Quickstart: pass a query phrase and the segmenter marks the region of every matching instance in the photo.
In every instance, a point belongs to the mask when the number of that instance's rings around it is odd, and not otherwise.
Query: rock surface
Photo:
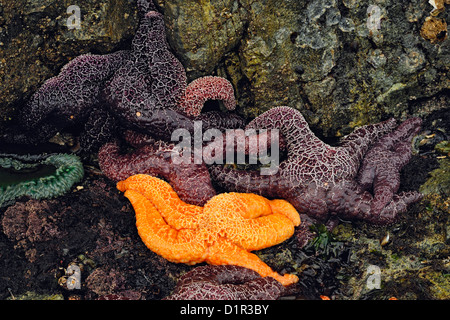
[[[426,99],[449,89],[449,43],[442,27],[449,18],[448,10],[442,10],[435,19],[439,19],[441,31],[432,39],[421,37],[421,30],[434,7],[424,1],[417,0],[402,2],[388,0],[376,1],[371,5],[364,1],[352,0],[275,1],[271,0],[257,1],[246,0],[232,1],[215,0],[198,3],[175,0],[160,0],[159,4],[164,12],[172,46],[186,67],[191,78],[216,72],[228,78],[233,82],[241,110],[246,116],[254,116],[278,105],[287,105],[302,110],[311,124],[326,136],[340,136],[348,133],[356,126],[378,121],[388,116],[402,117],[411,112],[410,108],[417,100]]]

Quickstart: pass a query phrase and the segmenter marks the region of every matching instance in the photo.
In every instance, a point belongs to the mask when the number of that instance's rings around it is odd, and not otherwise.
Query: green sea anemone
[[[0,207],[4,207],[13,203],[16,198],[23,196],[28,196],[35,199],[50,198],[58,196],[63,194],[71,188],[73,184],[81,180],[84,175],[83,165],[77,156],[69,154],[31,155],[24,155],[4,154],[0,156]]]

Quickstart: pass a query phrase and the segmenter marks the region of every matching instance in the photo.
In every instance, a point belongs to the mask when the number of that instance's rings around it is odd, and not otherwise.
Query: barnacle
[[[444,41],[447,37],[447,24],[445,20],[434,17],[428,16],[425,20],[420,32],[421,35],[424,39],[429,41],[434,44]]]

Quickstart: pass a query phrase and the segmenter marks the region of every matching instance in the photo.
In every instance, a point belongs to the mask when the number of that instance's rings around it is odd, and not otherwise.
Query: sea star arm
[[[262,114],[249,123],[246,128],[264,129],[279,129],[281,134],[286,140],[288,155],[291,159],[295,158],[300,162],[312,159],[316,159],[318,163],[323,162],[327,162],[327,159],[341,162],[341,169],[334,172],[340,175],[345,172],[348,177],[355,176],[359,163],[369,147],[376,139],[389,132],[395,127],[395,120],[391,119],[380,123],[367,125],[357,129],[351,134],[344,139],[342,145],[338,148],[334,148],[321,141],[310,129],[308,124],[301,113],[297,110],[289,107],[282,106],[273,108]]]
[[[226,300],[231,299],[248,300],[275,299],[284,293],[284,287],[277,281],[270,277],[262,278],[256,271],[243,267],[231,265],[223,265],[217,266],[208,265],[195,268],[184,275],[179,280],[173,293],[164,299],[169,300]]]
[[[271,201],[255,194],[227,193],[229,194],[220,194],[212,198],[204,207],[204,212],[209,216],[210,224],[210,230],[228,239],[235,244],[248,251],[259,250],[283,242],[294,234],[294,227],[300,225],[300,218],[294,207],[284,200]]]
[[[222,100],[227,110],[234,110],[236,106],[236,102],[233,87],[227,79],[221,77],[211,76],[204,76],[206,77],[199,78],[191,82],[187,87],[180,101],[178,109],[190,116],[199,116],[204,104],[207,100]]]
[[[394,194],[398,191],[400,184],[400,171],[403,166],[407,164],[411,157],[411,139],[419,132],[422,120],[419,118],[412,118],[403,122],[398,128],[382,137],[374,146],[370,148],[363,160],[357,180],[360,185],[364,190],[373,189],[374,198],[371,203],[371,207],[374,212],[380,212],[393,198]]]
[[[145,146],[145,145],[154,144],[157,142],[152,136],[148,135],[138,132],[130,130],[127,130],[121,134],[123,135],[126,142],[126,143],[135,148],[139,148]]]
[[[156,10],[156,8],[152,0],[137,0],[137,6],[140,13],[140,14],[144,14],[150,11]]]
[[[137,129],[138,128],[149,134],[157,134],[162,130],[162,134],[170,139],[170,135],[174,129],[173,124],[180,123],[181,119],[175,110],[168,111],[167,109],[175,109],[186,87],[186,76],[184,68],[172,53],[166,39],[164,22],[161,14],[155,11],[149,11],[142,18],[138,29],[132,42],[131,51],[129,56],[106,85],[103,91],[105,100],[109,103],[111,110],[115,113],[125,126]]]
[[[85,130],[81,134],[79,138],[80,145],[85,152],[97,152],[99,148],[113,137],[115,133],[116,125],[116,120],[112,114],[107,110],[98,107],[94,107],[92,111],[90,112],[88,120],[84,126]]]
[[[300,222],[300,217],[296,209],[288,202],[282,199],[275,199],[273,200],[269,200],[269,203],[273,214],[280,214],[285,216],[290,220],[291,220],[294,225],[295,226],[299,226],[301,221]]]
[[[399,168],[403,167],[409,160],[411,156],[411,148],[407,146],[409,145],[413,136],[420,130],[421,122],[420,118],[412,118],[402,123],[397,129],[381,138],[369,151],[364,158],[357,178],[360,185],[367,189],[372,186],[376,173],[376,168],[387,161],[392,162],[392,166],[395,166]],[[396,157],[396,161],[389,161],[390,157]]]
[[[279,190],[278,186],[283,183],[283,180],[279,180],[280,184],[276,184],[279,178],[279,173],[272,175],[261,175],[260,172],[256,171],[236,170],[229,167],[218,165],[212,165],[209,170],[212,179],[221,187],[227,190],[243,193],[253,193],[266,196],[265,197],[275,198],[279,197]]]
[[[151,201],[166,222],[171,226],[177,230],[188,228],[195,228],[197,227],[202,216],[203,211],[202,207],[185,203],[178,196],[171,186],[161,179],[148,179],[148,175],[142,174],[137,174],[117,183],[117,187],[120,191],[133,190],[141,194],[150,201]]]
[[[54,136],[58,131],[58,127],[52,123],[48,122],[44,122],[32,129],[25,128],[21,125],[15,125],[8,127],[5,131],[1,133],[0,138],[0,142],[10,144],[22,144],[26,145],[33,144],[38,144],[43,142]]]
[[[221,131],[224,131],[228,129],[237,129],[244,128],[245,124],[245,119],[234,113],[223,112],[213,111],[202,113],[198,116],[193,118],[193,121],[201,121],[202,125],[202,129],[205,131],[209,129],[217,129]]]
[[[195,229],[191,229],[185,228],[178,230],[168,224],[161,214],[161,211],[156,208],[146,197],[139,192],[131,189],[125,191],[125,196],[128,198],[135,209],[136,215],[136,224],[140,236],[145,245],[154,252],[173,262],[193,264],[202,262],[204,254],[206,248],[202,242],[196,241]]]
[[[284,288],[282,284],[270,277],[262,278],[256,271],[243,267],[231,265],[221,265],[219,266],[207,265],[195,268],[184,275],[178,281],[174,291],[170,296],[163,299],[168,300],[259,300],[276,299],[284,293]]]
[[[182,200],[188,203],[196,205],[204,205],[209,199],[215,195],[215,191],[212,185],[208,169],[204,163],[196,164],[194,162],[193,156],[189,157],[189,163],[180,163],[174,162],[174,158],[178,157],[179,151],[174,150],[174,145],[159,141],[152,144],[140,146],[134,151],[130,153],[121,153],[119,145],[117,142],[108,143],[102,146],[98,154],[99,164],[102,171],[108,178],[116,181],[123,180],[135,174],[146,174],[162,178],[169,182]],[[135,140],[133,143],[141,143],[137,140],[143,139],[134,134],[129,137]]]
[[[256,158],[262,155],[268,155],[268,150],[274,151],[274,148],[278,148],[278,152],[286,149],[286,143],[280,134],[269,129],[270,130],[263,130],[260,132],[247,132],[243,130],[234,130],[233,133],[234,137],[232,141],[228,141],[227,135],[223,135],[222,139],[217,138],[206,146],[211,150],[222,150],[222,154],[225,155],[229,152],[233,154],[240,153]],[[206,163],[211,164],[214,162],[215,153],[204,153],[204,159]],[[229,126],[225,128],[233,128]]]
[[[383,225],[393,223],[399,214],[405,212],[409,205],[421,199],[422,195],[418,192],[403,192],[391,195],[387,204],[380,209],[373,205],[374,197],[370,192],[362,190],[355,182],[346,182],[344,181],[336,185],[328,191],[326,200],[330,211],[344,219],[357,219],[369,222],[374,224]]]
[[[219,265],[228,264],[240,266],[254,270],[260,274],[263,278],[269,276],[275,279],[285,286],[298,282],[298,277],[292,274],[286,274],[282,276],[274,271],[257,256],[232,243],[226,239],[221,240],[223,241],[218,241],[209,247],[207,251],[206,262],[215,265]]]
[[[34,144],[46,141],[62,128],[73,125],[84,120],[91,110],[99,101],[101,85],[111,77],[115,70],[119,68],[129,53],[128,51],[119,51],[114,53],[103,55],[85,54],[77,57],[64,66],[58,75],[45,81],[38,91],[34,93],[24,107],[19,111],[18,118],[19,127],[13,127],[7,132],[2,135],[2,139],[11,143]]]
[[[350,157],[349,161],[352,161],[356,164],[360,163],[370,146],[374,144],[379,139],[384,135],[392,131],[396,126],[396,120],[393,118],[379,123],[366,125],[358,128],[353,131],[353,132],[342,139],[340,145],[340,150],[345,151]],[[352,172],[349,176],[353,176],[357,172]],[[354,170],[357,170],[358,166],[354,165]]]
[[[390,224],[396,221],[398,215],[407,211],[408,206],[422,199],[424,197],[421,193],[414,191],[407,192],[402,192],[395,194],[391,197],[391,201],[380,211],[372,210],[376,213],[369,216],[365,219],[372,223],[382,225],[386,224]]]
[[[79,56],[63,67],[59,75],[55,77],[48,79],[41,87],[31,98],[26,107],[22,110],[20,119],[23,125],[28,128],[35,127],[45,120],[54,110],[59,110],[58,119],[64,124],[72,123],[80,117],[84,117],[87,110],[97,103],[101,84],[106,81],[121,64],[124,59],[128,55],[128,51],[119,51],[114,53],[105,55],[100,55],[86,54]]]
[[[292,155],[296,156],[302,152],[307,152],[313,149],[324,149],[327,145],[315,136],[313,132],[310,129],[308,124],[301,113],[297,110],[286,106],[280,106],[271,109],[265,112],[250,122],[246,127],[246,129],[279,129],[282,135],[285,139],[288,151],[288,155]]]
[[[152,135],[156,139],[160,139],[166,141],[170,141],[173,133],[176,129],[181,128],[186,130],[190,133],[194,133],[194,123],[190,118],[172,109],[152,109],[141,107],[133,111],[121,113],[120,118],[123,122],[124,125],[132,129],[136,129],[141,132]]]

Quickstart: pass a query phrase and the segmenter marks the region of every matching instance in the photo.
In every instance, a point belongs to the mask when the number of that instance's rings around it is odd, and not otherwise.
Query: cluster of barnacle
[[[435,8],[430,12],[430,16],[426,17],[421,29],[420,33],[423,38],[429,41],[434,44],[444,41],[447,37],[447,25],[446,20],[436,17],[445,10],[445,4],[450,4],[450,0],[429,0],[429,3]]]

